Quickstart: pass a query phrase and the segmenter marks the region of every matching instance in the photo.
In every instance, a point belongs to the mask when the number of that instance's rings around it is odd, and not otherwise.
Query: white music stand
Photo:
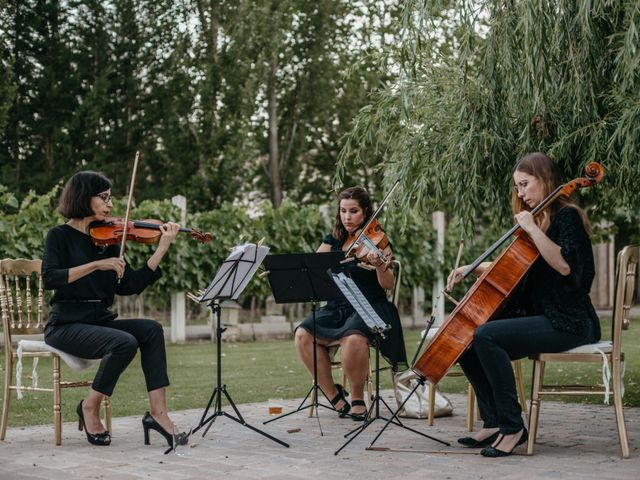
[[[235,247],[221,266],[206,290],[200,296],[188,295],[191,299],[199,303],[206,303],[212,310],[216,317],[217,384],[202,415],[198,425],[193,429],[194,433],[206,425],[206,428],[202,436],[206,435],[217,417],[224,416],[288,448],[288,444],[247,423],[242,416],[227,390],[227,386],[222,384],[221,350],[222,344],[222,334],[226,329],[221,327],[221,316],[220,301],[227,299],[236,300],[247,285],[268,252],[268,247],[249,243]],[[225,396],[237,416],[233,416],[222,409],[222,395]],[[215,401],[214,411],[208,417],[209,410]]]

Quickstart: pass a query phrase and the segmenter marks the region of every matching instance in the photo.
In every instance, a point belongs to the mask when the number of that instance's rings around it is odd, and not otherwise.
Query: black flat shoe
[[[352,420],[355,421],[365,421],[367,417],[368,413],[366,409],[365,410],[365,411],[361,413],[351,413],[350,415]],[[362,406],[366,407],[366,404],[364,400],[352,400],[351,405],[352,407],[357,406]]]
[[[84,417],[82,409],[83,399],[77,406],[76,412],[78,415],[79,422],[78,425],[78,430],[85,432],[88,442],[93,445],[101,446],[105,446],[110,445],[111,439],[109,431],[105,431],[100,433],[94,434],[90,433],[86,428],[86,425],[84,421]]]
[[[340,409],[336,408],[336,410],[339,414],[339,418],[344,418],[349,415],[348,411],[349,412],[352,406],[347,402],[346,397],[349,393],[339,384],[335,384],[336,389],[338,390],[338,394],[334,398],[330,400],[331,404],[335,407],[341,400],[344,401],[344,405]]]
[[[494,457],[492,458],[510,456],[515,448],[520,445],[524,443],[528,440],[528,433],[526,428],[523,428],[521,432],[521,437],[513,448],[513,449],[507,452],[496,448],[499,444],[495,447],[491,446],[486,447],[481,450],[481,455],[487,457]]]
[[[489,446],[497,439],[499,435],[499,431],[496,431],[495,433],[486,438],[482,440],[477,440],[471,437],[464,437],[457,439],[458,443],[466,447],[473,448],[479,448]]]

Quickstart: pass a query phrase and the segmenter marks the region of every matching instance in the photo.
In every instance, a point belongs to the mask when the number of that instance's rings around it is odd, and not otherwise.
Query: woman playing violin
[[[59,211],[69,222],[51,229],[46,236],[42,268],[45,289],[55,289],[51,302],[51,312],[45,330],[45,342],[60,350],[82,358],[102,360],[88,394],[77,407],[79,422],[84,429],[88,441],[95,445],[110,445],[111,437],[100,421],[99,408],[103,397],[112,395],[119,377],[140,349],[150,407],[143,419],[145,438],[148,444],[148,428],[154,429],[165,436],[169,445],[173,445],[173,425],[168,415],[165,390],[169,384],[162,326],[154,320],[140,319],[116,320],[117,314],[111,310],[115,294],[128,295],[140,293],[161,276],[159,265],[178,232],[179,226],[170,222],[160,226],[161,236],[157,248],[142,268],[135,270],[120,256],[118,246],[96,247],[87,232],[91,221],[104,221],[109,215],[111,208],[111,181],[99,172],[81,171],[70,177],[61,195]]]
[[[459,362],[475,391],[484,427],[472,436],[459,439],[459,443],[471,447],[483,447],[481,454],[488,457],[498,457],[510,455],[513,449],[527,440],[527,432],[522,419],[511,361],[534,354],[559,352],[598,341],[600,337],[599,321],[588,295],[595,273],[588,218],[583,211],[562,198],[558,199],[540,215],[533,217],[531,211],[561,183],[559,171],[555,163],[542,153],[531,153],[519,160],[513,170],[512,208],[514,219],[532,240],[541,254],[517,288],[516,293],[502,315],[509,317],[489,322],[477,328],[470,348],[460,357]],[[460,267],[451,273],[448,280],[448,289],[461,280],[467,267]],[[473,273],[479,276],[488,266],[482,263]]]
[[[331,301],[316,311],[317,357],[318,384],[342,417],[351,416],[352,420],[360,421],[365,419],[364,386],[368,372],[369,346],[375,336],[347,301]],[[394,275],[388,261],[384,261],[372,250],[365,257],[373,269],[361,269],[353,261],[350,275],[381,318],[391,327],[381,345],[381,353],[395,370],[406,368],[406,355],[400,320],[395,306],[387,300],[385,290],[393,287]],[[371,200],[365,189],[358,187],[353,187],[340,192],[333,231],[325,237],[317,252],[342,251],[347,239],[366,223],[372,214]],[[308,369],[313,374],[313,323],[310,315],[296,328],[295,341],[298,354]],[[333,382],[328,345],[339,340],[342,366],[351,388],[351,405],[346,401],[344,387]],[[383,251],[385,258],[390,259],[392,254],[391,248],[388,244]]]

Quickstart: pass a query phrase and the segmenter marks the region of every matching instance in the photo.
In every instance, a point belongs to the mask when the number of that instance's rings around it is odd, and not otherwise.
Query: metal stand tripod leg
[[[313,383],[311,388],[305,396],[298,407],[294,410],[281,415],[262,423],[265,424],[276,421],[288,416],[310,408],[315,410],[321,435],[323,435],[322,426],[321,428],[318,412],[318,407],[322,407],[331,410],[337,410],[332,406],[326,405],[319,402],[319,397],[318,392],[321,392],[324,397],[330,402],[330,400],[322,389],[318,384],[317,377],[317,347],[316,324],[316,303],[312,301],[312,320],[313,330],[312,334],[313,340]],[[313,401],[310,403],[305,405],[305,403],[310,396]]]
[[[380,355],[380,348],[381,336],[379,332],[376,332],[375,347],[376,345],[375,362],[375,382],[376,386],[375,391],[376,392],[364,422],[361,426],[346,434],[345,437],[352,437],[333,453],[336,455],[341,451],[369,426],[377,420],[382,420],[387,422],[380,434],[391,423],[401,427],[412,432],[448,446],[451,444],[435,438],[413,429],[403,424],[398,418],[398,413],[404,405],[411,394],[413,394],[417,388],[415,388],[403,403],[398,411],[394,413],[389,406],[380,395],[379,363]],[[380,415],[380,403],[381,401],[392,415],[390,420]],[[375,411],[375,415],[371,414]],[[376,441],[374,440],[370,446]]]
[[[371,443],[367,449],[371,449],[374,444],[390,424],[395,420],[397,421],[399,413],[410,398],[420,386],[424,386],[426,380],[423,376],[418,376],[418,381],[416,385],[407,396],[391,418],[387,420],[387,422],[382,429],[376,436]],[[404,425],[401,426],[408,430],[427,438],[440,443],[447,446],[451,445],[450,443],[428,435],[413,429]]]
[[[217,385],[213,392],[205,409],[199,423],[193,430],[194,433],[204,426],[207,426],[202,436],[206,435],[217,417],[224,416],[288,448],[288,444],[247,423],[240,413],[227,390],[226,385],[222,385],[221,354],[222,334],[226,329],[221,328],[220,315],[220,305],[212,301],[210,305],[217,318],[216,338],[217,358]],[[223,393],[237,416],[234,416],[222,410],[222,397]],[[214,412],[207,417],[209,410],[215,402]]]

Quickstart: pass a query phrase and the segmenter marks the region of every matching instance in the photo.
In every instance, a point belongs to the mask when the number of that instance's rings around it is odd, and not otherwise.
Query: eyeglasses
[[[112,195],[107,193],[102,193],[95,195],[95,197],[99,197],[105,204],[112,202]]]

